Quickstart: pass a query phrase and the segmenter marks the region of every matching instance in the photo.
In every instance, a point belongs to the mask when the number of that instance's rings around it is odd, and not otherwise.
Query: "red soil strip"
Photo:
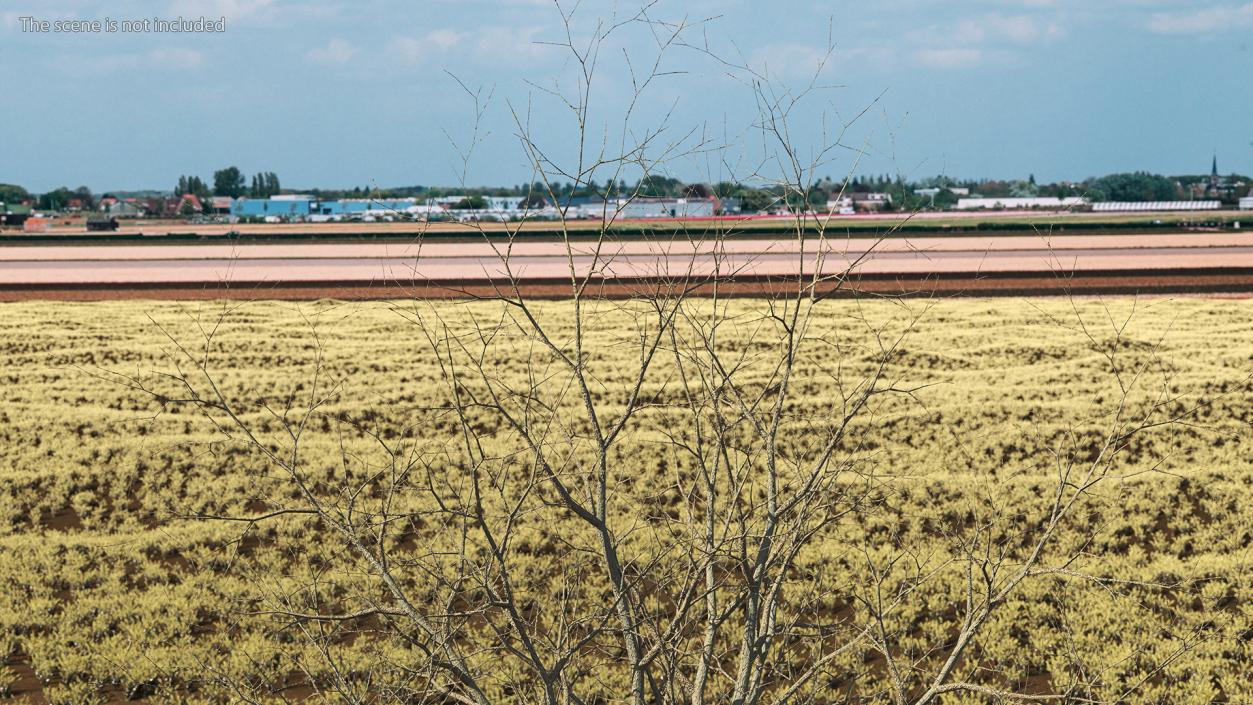
[[[1070,274],[1014,273],[999,272],[994,275],[863,276],[840,283],[833,282],[818,286],[820,292],[831,295],[938,296],[950,297],[1169,294],[1253,295],[1253,269],[1233,270],[1163,270],[1086,272]],[[510,293],[507,282],[492,283],[479,280],[432,282],[234,282],[229,286],[200,284],[0,286],[0,301],[58,300],[63,301],[253,299],[306,300],[331,299],[356,300],[411,298],[454,299],[491,298]],[[593,284],[586,293],[590,297],[623,298],[688,291],[691,295],[708,296],[715,292],[714,284],[697,285],[649,280],[616,280]],[[783,294],[797,291],[796,279],[764,279],[721,281],[715,288],[721,296],[755,296]],[[520,286],[521,294],[531,299],[563,299],[572,296],[569,281],[528,281]]]

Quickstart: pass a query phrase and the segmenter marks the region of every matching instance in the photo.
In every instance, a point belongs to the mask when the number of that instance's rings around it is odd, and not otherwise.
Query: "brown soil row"
[[[949,297],[1186,294],[1253,295],[1253,270],[1157,270],[1086,272],[1063,276],[1037,273],[949,274],[920,277],[894,276],[865,276],[840,283],[832,282],[819,286],[820,293],[842,296],[938,296]],[[509,291],[507,283],[470,280],[459,282],[306,282],[258,283],[234,282],[229,286],[196,284],[0,286],[0,301],[55,300],[59,301],[253,299],[302,300],[334,299],[353,300],[409,298],[450,299],[493,298]],[[708,284],[690,284],[652,280],[618,280],[591,285],[586,294],[593,297],[625,298],[686,291],[693,295],[758,296],[796,292],[796,279],[744,279]],[[569,281],[540,280],[521,284],[521,294],[532,299],[562,299],[572,295]]]

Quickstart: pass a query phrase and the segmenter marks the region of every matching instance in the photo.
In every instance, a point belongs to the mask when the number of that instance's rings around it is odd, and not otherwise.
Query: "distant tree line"
[[[253,175],[250,183],[239,167],[231,166],[214,172],[211,187],[198,176],[180,176],[174,190],[174,196],[190,194],[202,199],[212,196],[237,198],[241,197],[264,198],[280,194],[281,186],[277,174],[273,172],[260,172]]]
[[[42,194],[36,197],[17,186],[5,185],[5,194],[0,200],[9,203],[32,202],[37,210],[50,211],[65,211],[77,202],[77,207],[85,210],[93,210],[97,202],[91,190],[84,185],[72,190],[64,186]]]
[[[349,189],[309,189],[301,191],[319,199],[364,198],[384,199],[462,197],[456,208],[483,208],[488,197],[521,197],[529,207],[541,207],[555,195],[561,204],[587,199],[658,198],[737,198],[745,211],[824,209],[830,200],[860,193],[886,193],[890,198],[889,210],[909,211],[953,206],[959,198],[952,189],[968,189],[970,194],[988,197],[1085,197],[1093,201],[1147,201],[1188,200],[1208,184],[1209,175],[1166,176],[1144,172],[1109,174],[1079,182],[1037,183],[1034,174],[1019,180],[955,179],[944,175],[908,181],[900,175],[860,175],[847,180],[825,177],[813,183],[803,196],[776,187],[729,181],[695,185],[670,176],[650,174],[632,182],[627,180],[583,183],[558,182],[548,185],[539,182],[496,187],[447,187],[418,185],[387,188],[360,186]],[[215,196],[266,198],[283,193],[279,178],[273,171],[257,172],[248,179],[238,167],[230,166],[214,172],[211,185],[195,174],[179,176],[173,195],[193,194],[202,200]],[[97,201],[88,187],[61,187],[36,196],[19,185],[0,183],[0,203],[30,203],[40,210],[61,211],[77,200],[85,210],[94,208]],[[1243,184],[1212,196],[1233,203],[1253,186],[1253,179],[1237,173],[1222,177],[1225,184]],[[940,190],[933,196],[920,196],[915,191],[931,188]]]
[[[180,176],[174,191],[176,197],[188,194],[192,195],[202,199],[211,195],[210,190],[200,177],[196,176]]]
[[[1167,201],[1185,197],[1179,181],[1165,177],[1145,172],[1135,172],[1110,175],[1091,180],[1087,185],[1085,196],[1094,201]]]
[[[278,176],[273,172],[263,172],[253,175],[248,195],[253,198],[267,198],[281,193],[281,188]]]
[[[776,208],[824,208],[830,199],[862,193],[886,193],[890,198],[889,209],[908,211],[932,207],[945,208],[954,205],[959,198],[951,189],[962,188],[984,197],[1086,197],[1093,201],[1142,201],[1187,199],[1189,186],[1208,180],[1206,175],[1168,177],[1144,172],[1108,175],[1079,182],[1038,183],[1034,175],[1015,180],[979,179],[955,179],[944,175],[909,181],[902,176],[886,174],[856,176],[846,181],[828,176],[812,184],[805,198],[779,188],[726,181],[711,184],[692,184],[666,175],[647,175],[633,182],[624,180],[575,184],[569,181],[551,184],[552,193],[563,203],[578,199],[661,198],[704,198],[712,196],[738,199],[745,211],[761,211]],[[532,205],[549,200],[549,185],[540,182],[498,187],[471,187],[409,186],[386,188],[362,186],[345,189],[310,189],[303,191],[318,199],[371,198],[375,199],[464,197],[454,208],[480,208],[487,197],[530,197]],[[251,187],[244,189],[242,176],[235,167],[215,172],[213,194],[262,198],[280,193],[278,178],[272,171],[253,175]],[[1224,178],[1230,182],[1253,183],[1249,178],[1234,173]],[[940,188],[934,197],[916,195],[917,189]]]
[[[24,203],[33,200],[31,194],[24,188],[17,185],[0,183],[0,202],[5,203]]]

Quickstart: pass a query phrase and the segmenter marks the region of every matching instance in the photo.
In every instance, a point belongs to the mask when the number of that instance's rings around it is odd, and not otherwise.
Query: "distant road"
[[[573,268],[580,277],[591,272],[609,294],[628,294],[642,286],[706,277],[715,273],[730,278],[739,294],[778,289],[802,271],[835,275],[853,268],[857,288],[868,291],[937,291],[941,293],[1024,293],[1071,288],[1081,291],[1146,291],[1253,292],[1253,234],[1227,232],[1161,235],[919,237],[906,239],[832,238],[822,243],[779,239],[738,239],[713,243],[694,243],[683,240],[638,240],[606,243],[598,253],[593,242],[578,242],[568,254],[560,242],[520,242],[509,252],[485,242],[405,244],[170,244],[0,247],[0,299],[152,297],[203,298],[218,295],[295,298],[330,296],[375,297],[411,293],[438,296],[469,292],[481,294],[511,278],[540,295],[560,296]]]

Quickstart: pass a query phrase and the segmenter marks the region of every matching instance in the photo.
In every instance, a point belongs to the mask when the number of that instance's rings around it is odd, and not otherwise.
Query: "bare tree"
[[[558,49],[568,56],[572,87],[535,85],[533,94],[555,102],[572,124],[566,145],[546,145],[534,135],[532,105],[508,104],[519,144],[554,212],[567,270],[560,302],[533,301],[521,256],[529,223],[474,227],[496,254],[492,294],[469,307],[417,299],[390,304],[411,323],[425,358],[438,366],[437,397],[405,424],[421,433],[396,438],[335,410],[344,383],[323,366],[317,324],[308,323],[319,352],[302,398],[267,412],[272,433],[219,381],[213,324],[194,348],[170,332],[170,369],[155,377],[128,376],[123,381],[162,406],[193,407],[229,441],[251,448],[264,465],[268,491],[253,514],[201,518],[247,525],[305,518],[345,549],[331,573],[368,577],[364,582],[312,574],[298,590],[269,589],[259,615],[276,618],[316,648],[305,667],[326,699],[354,703],[703,703],[883,702],[924,705],[961,692],[988,700],[1094,700],[1080,664],[1046,692],[1030,692],[983,658],[983,644],[1005,625],[995,618],[1032,581],[1073,581],[1115,589],[1086,558],[1080,515],[1111,479],[1142,470],[1120,460],[1137,437],[1189,418],[1162,382],[1170,374],[1153,349],[1121,359],[1118,344],[1087,330],[1092,345],[1105,350],[1119,393],[1104,417],[1083,421],[1051,448],[1053,484],[1032,506],[1003,507],[994,489],[975,501],[977,510],[925,540],[898,530],[899,469],[883,468],[866,432],[883,412],[922,402],[928,379],[911,379],[900,358],[909,333],[930,308],[926,300],[899,300],[899,316],[882,322],[848,301],[842,326],[822,317],[876,248],[844,252],[827,219],[809,212],[815,175],[839,157],[855,168],[862,150],[843,144],[850,120],[821,135],[821,146],[804,151],[793,137],[793,115],[823,93],[818,77],[799,91],[783,90],[744,62],[721,59],[700,36],[705,24],[658,20],[650,2],[632,14],[586,24],[561,4]],[[660,173],[677,160],[726,154],[726,143],[638,115],[652,88],[672,74],[667,56],[692,52],[742,80],[756,100],[760,118],[746,134],[761,142],[764,156],[743,176],[768,182],[793,209],[790,275],[758,277],[759,298],[733,299],[760,262],[735,250],[734,226],[682,227],[625,239],[614,226],[639,191],[606,192],[599,220],[576,223],[561,181],[581,186]],[[631,94],[619,121],[599,123],[592,109],[605,52],[628,31],[647,35],[656,52],[622,59]],[[922,594],[938,584],[958,590],[951,613],[927,614],[939,630],[918,634]],[[335,433],[343,452],[332,472],[303,443],[315,433]],[[362,638],[379,643],[369,668],[347,666],[341,650]],[[266,684],[231,682],[238,699],[260,702]],[[468,161],[481,138],[477,122],[461,153]],[[464,85],[481,120],[485,94]]]

